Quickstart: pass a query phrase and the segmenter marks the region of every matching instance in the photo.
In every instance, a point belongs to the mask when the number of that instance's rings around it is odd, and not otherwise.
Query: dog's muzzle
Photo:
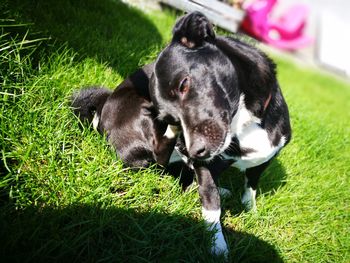
[[[207,138],[203,136],[199,136],[195,137],[190,146],[188,150],[188,152],[190,159],[198,161],[202,161],[206,162],[210,161],[217,156],[223,153],[229,146],[231,142],[231,134],[228,132],[224,138],[225,139],[221,141],[221,143],[214,145],[209,142],[208,142]]]

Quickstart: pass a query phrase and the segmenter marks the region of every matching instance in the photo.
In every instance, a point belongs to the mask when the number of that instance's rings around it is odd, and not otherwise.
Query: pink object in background
[[[283,14],[279,17],[275,18],[269,17],[278,0],[257,0],[243,8],[246,10],[246,16],[241,26],[244,31],[256,38],[275,47],[286,50],[294,50],[305,47],[313,43],[313,39],[303,34],[306,23],[307,17],[309,13],[307,6],[299,4],[297,4],[291,7]]]

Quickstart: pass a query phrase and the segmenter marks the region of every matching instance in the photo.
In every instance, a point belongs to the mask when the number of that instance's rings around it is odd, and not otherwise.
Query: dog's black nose
[[[207,146],[206,145],[206,141],[200,138],[199,138],[195,140],[190,147],[189,152],[190,157],[196,159],[206,159],[210,157],[210,152]]]

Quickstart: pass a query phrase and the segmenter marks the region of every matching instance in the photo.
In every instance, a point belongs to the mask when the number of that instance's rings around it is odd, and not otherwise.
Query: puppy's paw
[[[256,191],[249,187],[247,188],[246,188],[241,200],[242,203],[245,207],[246,211],[250,211],[255,212],[257,211],[256,200]]]
[[[180,18],[175,25],[173,29],[173,41],[179,42],[183,45],[189,48],[195,48],[202,45],[204,41],[213,41],[215,38],[215,33],[212,25],[209,21],[206,16],[201,13],[196,11],[186,15]]]
[[[166,132],[164,134],[165,137],[169,139],[173,139],[176,138],[180,131],[180,128],[177,126],[172,125],[168,125],[167,128]]]
[[[100,117],[98,115],[96,111],[94,114],[94,115],[92,123],[93,129],[96,131],[98,131],[98,126],[100,121]]]

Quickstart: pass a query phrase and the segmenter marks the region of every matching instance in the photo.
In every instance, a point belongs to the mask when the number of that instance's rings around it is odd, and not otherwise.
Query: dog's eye
[[[186,76],[188,77],[186,77],[183,79],[182,80],[180,83],[179,88],[180,93],[184,95],[185,94],[189,91],[190,87],[190,77]]]

